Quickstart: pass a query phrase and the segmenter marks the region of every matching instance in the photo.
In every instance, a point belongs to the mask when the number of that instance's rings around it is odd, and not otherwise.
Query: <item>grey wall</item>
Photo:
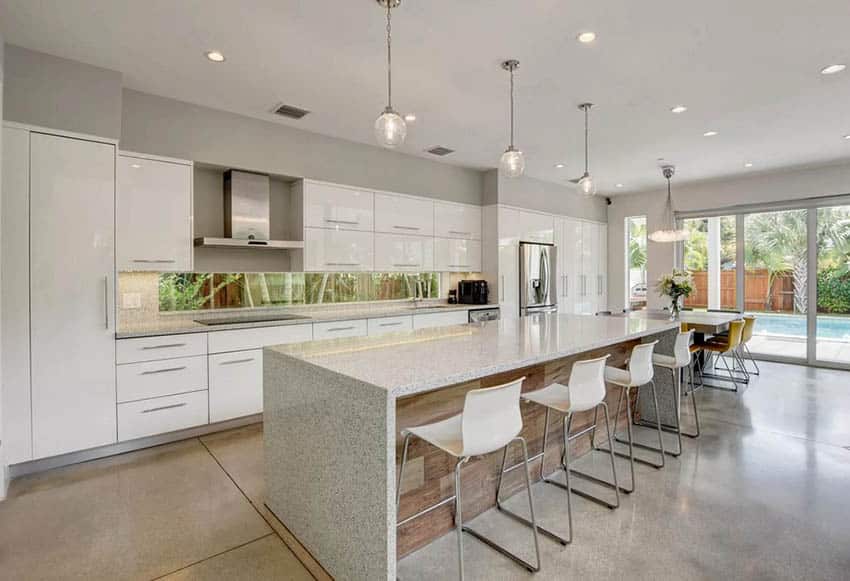
[[[293,177],[305,177],[364,187],[476,204],[481,204],[481,172],[440,163],[371,146],[337,139],[277,124],[125,89],[124,94],[121,145],[122,149],[189,159],[215,165],[240,168]]]
[[[508,178],[498,175],[498,170],[491,170],[485,177],[485,185],[496,179],[498,203],[539,211],[605,222],[607,218],[607,204],[603,196],[590,197],[577,193],[574,187],[547,182],[528,177]],[[485,187],[485,198],[489,200],[492,196],[490,189]]]
[[[7,45],[4,58],[6,75],[4,86],[3,118],[7,120],[115,139],[119,139],[121,130],[122,80],[121,73],[29,50],[13,45]]]
[[[2,445],[3,423],[2,419],[3,415],[3,408],[2,404],[3,388],[2,382],[0,382],[0,499],[5,498],[7,487],[7,468],[5,458],[5,453]],[[3,112],[4,72],[4,44],[2,36],[0,34],[0,112]],[[2,130],[0,130],[0,200],[2,197]],[[0,330],[2,330],[3,313],[0,310]],[[2,266],[0,263],[0,277],[3,277]],[[0,369],[0,378],[2,378],[2,369]],[[3,357],[0,357],[1,362]]]

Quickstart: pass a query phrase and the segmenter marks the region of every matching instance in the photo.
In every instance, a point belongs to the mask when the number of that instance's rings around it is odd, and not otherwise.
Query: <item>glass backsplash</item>
[[[161,273],[158,282],[160,312],[187,311],[232,308],[245,308],[315,304],[326,304],[406,299],[415,297],[417,284],[421,284],[425,298],[440,298],[440,273]]]

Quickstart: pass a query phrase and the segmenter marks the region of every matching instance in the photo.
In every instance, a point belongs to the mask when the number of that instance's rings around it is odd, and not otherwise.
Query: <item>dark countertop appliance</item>
[[[483,305],[488,303],[488,298],[489,294],[487,281],[483,280],[461,280],[458,285],[458,303],[463,304],[479,304]]]

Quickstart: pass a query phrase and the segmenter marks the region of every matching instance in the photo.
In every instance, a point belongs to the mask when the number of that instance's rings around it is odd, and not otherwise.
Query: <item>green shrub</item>
[[[844,269],[833,267],[829,267],[818,272],[817,281],[817,293],[818,311],[828,313],[850,313],[850,274]]]

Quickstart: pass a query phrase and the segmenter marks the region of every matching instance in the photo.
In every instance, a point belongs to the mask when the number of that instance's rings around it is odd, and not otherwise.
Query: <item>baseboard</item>
[[[262,422],[262,413],[231,420],[205,425],[187,429],[109,445],[105,446],[17,464],[8,467],[6,480],[57,468],[143,449],[192,438]]]

